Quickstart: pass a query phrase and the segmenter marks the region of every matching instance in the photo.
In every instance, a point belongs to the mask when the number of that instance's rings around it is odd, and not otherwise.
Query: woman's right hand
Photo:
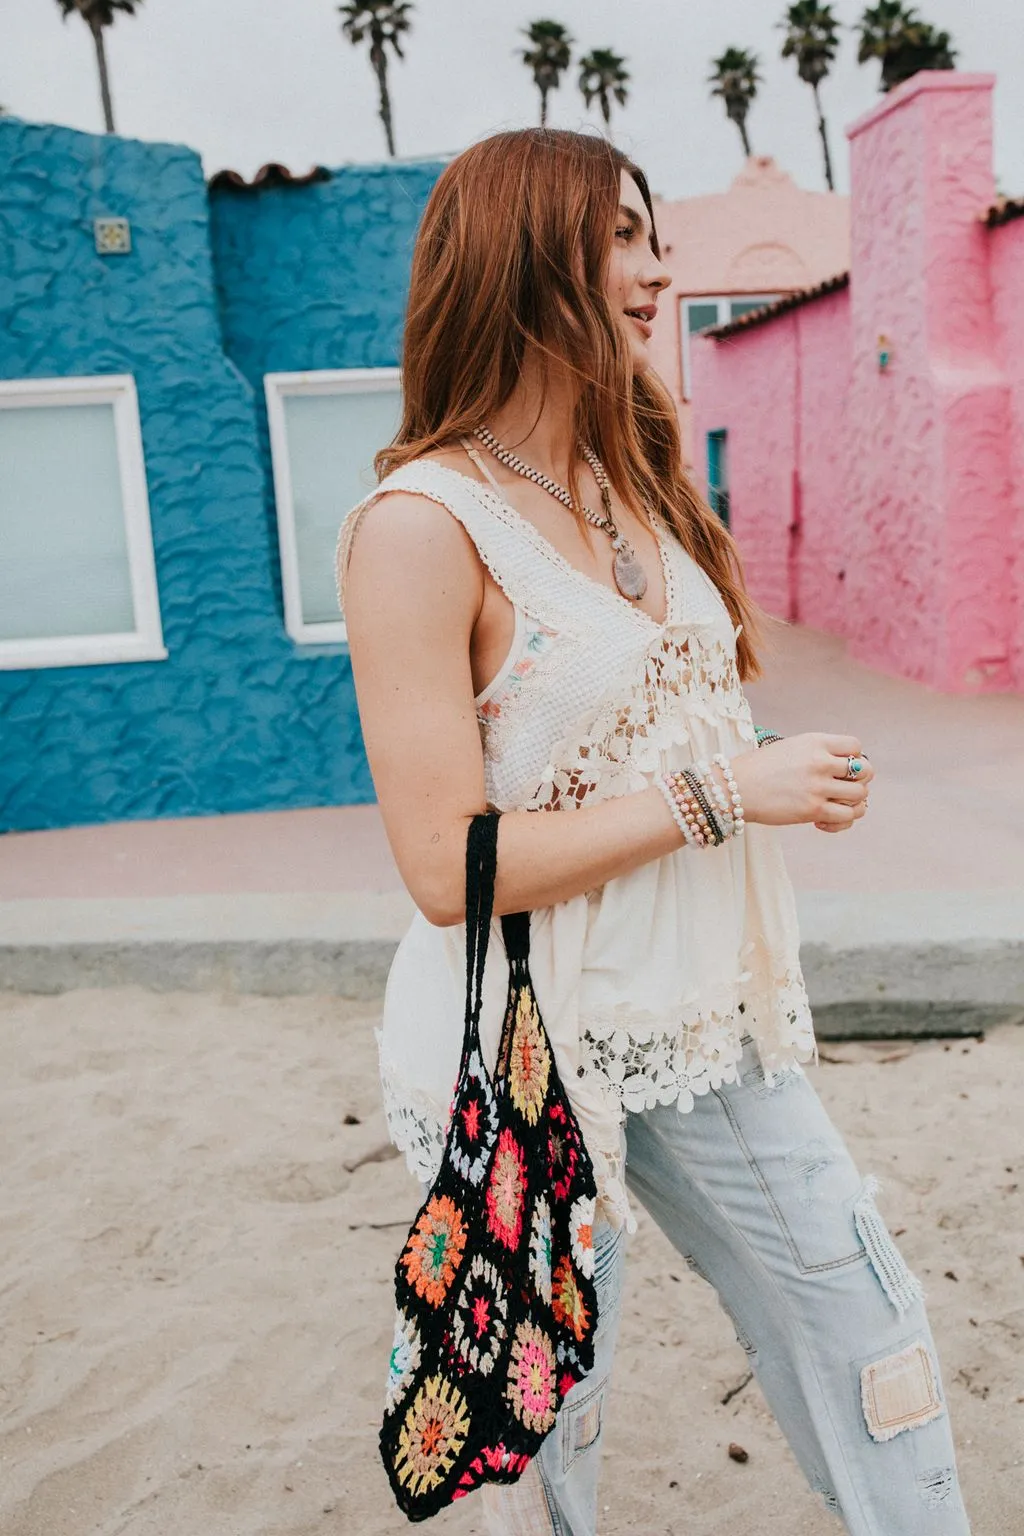
[[[732,768],[743,803],[746,821],[778,825],[813,823],[819,829],[833,832],[845,830],[865,814],[869,784],[875,772],[866,758],[861,774],[854,780],[846,778],[849,756],[863,756],[858,738],[824,733],[803,733],[740,755],[732,759]]]

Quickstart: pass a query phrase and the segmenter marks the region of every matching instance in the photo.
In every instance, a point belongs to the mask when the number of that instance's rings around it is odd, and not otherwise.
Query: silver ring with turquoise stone
[[[863,770],[864,762],[861,756],[852,755],[847,758],[848,769],[844,777],[849,780],[853,780],[857,778]]]

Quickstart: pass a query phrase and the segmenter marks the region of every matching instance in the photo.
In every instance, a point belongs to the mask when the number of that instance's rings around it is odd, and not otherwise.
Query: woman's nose
[[[644,284],[660,292],[672,284],[672,275],[659,259],[656,259],[650,270],[643,278]]]

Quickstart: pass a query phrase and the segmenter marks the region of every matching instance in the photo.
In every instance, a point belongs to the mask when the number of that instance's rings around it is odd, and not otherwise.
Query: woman
[[[390,845],[419,912],[392,965],[381,1037],[382,1078],[391,1133],[421,1180],[431,1181],[439,1160],[463,1030],[465,841],[469,818],[489,806],[501,810],[495,912],[531,911],[533,981],[558,1064],[593,1159],[601,1198],[595,1240],[600,1319],[594,1371],[568,1395],[540,1454],[517,1485],[482,1492],[492,1533],[594,1533],[603,1402],[614,1350],[631,1193],[641,1200],[692,1267],[715,1287],[807,1478],[856,1536],[949,1536],[967,1531],[936,1358],[918,1288],[876,1212],[873,1180],[862,1180],[799,1066],[815,1054],[791,894],[773,827],[801,823],[840,833],[864,816],[872,773],[856,737],[811,733],[758,746],[741,680],[757,675],[755,617],[731,538],[685,480],[672,401],[648,364],[657,301],[667,286],[644,175],[603,139],[547,130],[497,134],[451,162],[432,192],[416,245],[404,345],[404,417],[395,441],[376,458],[381,485],[345,519],[337,564],[365,741]],[[485,981],[483,1040],[494,1058],[507,978],[497,921]]]

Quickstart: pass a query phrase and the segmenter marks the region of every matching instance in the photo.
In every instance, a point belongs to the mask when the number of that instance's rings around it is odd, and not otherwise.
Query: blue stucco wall
[[[262,411],[261,370],[394,362],[408,266],[408,241],[437,168],[359,170],[318,186],[252,194],[215,194],[215,245],[221,269],[215,280],[207,193],[198,157],[185,147],[139,143],[0,118],[0,378],[132,373],[138,387],[164,637],[170,658],[162,662],[0,672],[0,827],[4,830],[371,800],[347,657],[339,650],[298,649],[284,633]],[[103,214],[131,219],[134,251],[125,257],[101,258],[94,251],[92,221]],[[371,186],[373,214],[389,229],[366,228],[367,210],[355,205]],[[372,313],[359,312],[356,296],[373,294]],[[220,302],[232,354],[224,350]]]
[[[427,161],[412,164],[346,167],[332,172],[330,181],[260,190],[215,189],[210,193],[211,239],[225,350],[253,389],[266,496],[266,518],[273,555],[275,592],[282,615],[277,557],[277,532],[263,376],[273,372],[394,366],[398,362],[412,248],[420,215],[442,165]],[[343,708],[351,709],[351,684],[346,657],[342,671]],[[352,771],[363,770],[361,742],[356,743]]]

